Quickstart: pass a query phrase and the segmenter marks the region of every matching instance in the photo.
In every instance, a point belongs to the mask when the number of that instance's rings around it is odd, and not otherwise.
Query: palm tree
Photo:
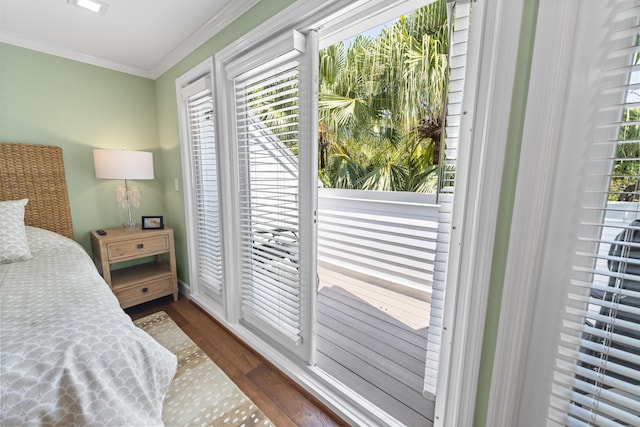
[[[444,120],[448,41],[446,2],[440,0],[405,16],[401,17],[375,37],[359,36],[348,46],[341,42],[322,51],[320,57],[320,102],[319,161],[320,177],[326,185],[333,187],[426,192],[434,189],[440,150],[440,138]]]

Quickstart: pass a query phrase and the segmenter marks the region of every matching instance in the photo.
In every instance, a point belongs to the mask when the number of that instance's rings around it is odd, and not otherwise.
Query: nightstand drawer
[[[174,287],[174,283],[171,276],[166,276],[168,277],[148,281],[136,284],[136,285],[113,290],[123,309],[143,302],[173,293]]]
[[[107,244],[107,249],[109,261],[112,262],[125,259],[136,258],[147,255],[151,255],[169,251],[170,245],[168,236],[164,235],[165,236],[148,237]]]
[[[177,301],[179,292],[177,280],[173,231],[170,227],[156,230],[140,230],[126,231],[121,228],[114,228],[106,229],[104,234],[98,234],[96,230],[91,232],[91,238],[94,261],[99,271],[118,299],[122,308],[126,308],[161,297],[172,294],[174,301]]]

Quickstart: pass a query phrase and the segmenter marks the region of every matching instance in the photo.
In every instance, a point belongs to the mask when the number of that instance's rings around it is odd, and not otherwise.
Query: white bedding
[[[0,265],[0,302],[1,312],[0,337],[0,425],[53,425],[142,426],[161,425],[162,401],[177,368],[177,358],[143,331],[133,325],[81,246],[74,241],[41,229],[27,227],[27,239],[33,256],[30,260]]]

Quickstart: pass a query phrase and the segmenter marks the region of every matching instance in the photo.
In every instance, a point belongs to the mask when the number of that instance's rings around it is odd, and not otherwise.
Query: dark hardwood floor
[[[158,311],[165,311],[174,321],[238,386],[263,412],[276,426],[348,426],[344,422],[258,354],[244,344],[196,305],[181,295],[179,301],[174,302],[170,296],[126,309],[127,314],[134,320]]]

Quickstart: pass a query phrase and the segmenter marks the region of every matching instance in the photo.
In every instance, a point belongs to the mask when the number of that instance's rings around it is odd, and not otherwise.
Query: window
[[[640,420],[640,243],[640,189],[639,185],[640,161],[640,97],[637,93],[640,61],[640,2],[619,1],[612,5],[609,24],[612,29],[605,39],[607,46],[604,66],[597,80],[600,103],[596,120],[599,129],[594,129],[590,140],[583,142],[591,145],[592,159],[585,174],[586,188],[575,247],[575,260],[568,288],[552,385],[549,420],[559,423],[605,426],[610,424],[637,425]]]
[[[219,78],[226,80],[219,92],[228,114],[224,125],[230,131],[226,148],[232,161],[221,167],[221,174],[233,176],[237,181],[233,184],[237,191],[227,193],[231,196],[227,201],[237,221],[231,231],[237,244],[234,269],[239,286],[235,298],[226,301],[233,309],[237,320],[260,336],[308,363],[312,363],[313,353],[312,325],[315,290],[315,262],[313,258],[315,197],[317,181],[312,180],[316,173],[315,150],[315,132],[309,122],[309,109],[314,96],[311,90],[316,69],[311,67],[318,61],[308,61],[309,54],[317,56],[313,32],[305,36],[296,31],[284,31],[280,35],[241,54],[220,66]]]
[[[295,152],[298,148],[298,89],[299,73],[297,61],[292,61],[255,76],[239,76],[236,80],[238,159],[240,175],[240,221],[242,254],[241,261],[242,310],[246,318],[256,325],[265,323],[297,345],[302,341],[301,330],[301,299],[299,235],[298,170],[298,158]]]
[[[180,125],[184,141],[189,142],[183,145],[183,156],[190,160],[186,163],[184,183],[192,190],[186,192],[189,221],[187,223],[196,239],[190,244],[190,257],[196,261],[191,271],[192,285],[209,296],[220,306],[223,302],[223,275],[222,264],[223,260],[220,221],[220,209],[218,185],[218,161],[215,136],[214,115],[214,104],[210,60],[199,66],[177,83],[178,100],[181,113]]]
[[[505,285],[487,425],[518,425],[545,418],[548,425],[637,425],[640,407],[639,367],[635,361],[639,350],[636,290],[635,221],[639,214],[637,195],[638,166],[636,121],[631,118],[639,104],[633,93],[637,88],[640,2],[608,0],[600,2],[579,1],[560,5],[552,1],[540,1],[537,26],[547,30],[536,32],[530,88],[525,125],[513,225],[511,231],[509,271]]]
[[[340,414],[354,424],[384,424],[388,421],[364,400],[337,388],[313,368],[313,326],[315,283],[315,221],[317,138],[317,60],[318,38],[335,30],[335,25],[361,25],[374,10],[396,11],[401,7],[411,10],[427,4],[425,0],[391,3],[385,0],[362,2],[329,1],[322,4],[309,0],[298,2],[215,55],[215,115],[220,202],[223,284],[222,310],[217,310],[200,286],[193,286],[192,297],[234,332],[292,378],[324,400],[332,403]],[[460,138],[475,141],[449,156],[456,159],[456,195],[459,199],[451,214],[451,245],[448,276],[453,279],[444,304],[443,337],[440,354],[435,424],[467,425],[471,423],[480,355],[498,205],[506,139],[505,118],[509,118],[521,7],[477,1],[472,4],[478,25],[471,27],[465,86],[465,104],[460,115]],[[267,85],[287,87],[293,97],[278,99],[269,97]],[[178,79],[185,82],[195,81],[195,70]],[[190,244],[198,240],[195,228],[190,232]],[[190,153],[183,155],[183,164],[193,161]],[[292,166],[297,163],[299,174],[292,173]],[[198,275],[191,269],[191,282]],[[457,28],[465,33],[464,24]],[[492,30],[485,34],[484,25]]]

